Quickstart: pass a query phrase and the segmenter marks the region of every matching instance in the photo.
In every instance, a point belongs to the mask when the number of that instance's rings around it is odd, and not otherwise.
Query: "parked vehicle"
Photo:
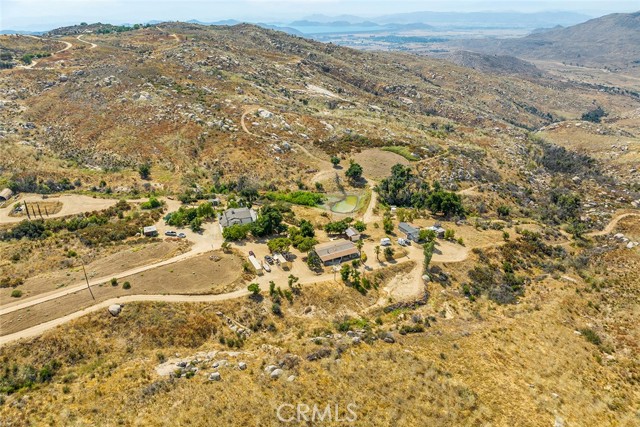
[[[185,233],[182,232],[178,234],[177,237],[181,238],[185,238],[187,237]]]
[[[391,246],[392,242],[391,242],[390,238],[382,238],[380,241],[380,246]]]
[[[249,255],[255,257],[255,253],[254,252],[250,250],[249,253]]]
[[[402,246],[409,246],[411,245],[411,241],[409,239],[399,238],[398,240],[398,244]]]
[[[176,231],[166,231],[164,234],[167,236],[174,237],[178,236],[177,235]]]
[[[274,263],[274,259],[270,255],[267,255],[266,254],[265,259],[269,265],[270,264],[273,265]]]
[[[268,263],[264,262],[261,264],[263,265],[263,269],[268,272],[271,272],[271,268]]]

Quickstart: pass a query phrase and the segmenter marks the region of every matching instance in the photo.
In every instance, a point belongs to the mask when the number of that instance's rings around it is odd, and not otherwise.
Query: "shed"
[[[1,192],[0,190],[0,202],[4,202],[10,199],[13,195],[14,194],[12,190],[8,188],[4,188]]]
[[[255,273],[258,275],[263,275],[263,268],[261,263],[259,262],[255,256],[249,256],[249,260],[253,268]]]
[[[419,229],[406,222],[400,222],[398,226],[398,228],[401,232],[405,234],[407,239],[417,242],[419,241]]]
[[[345,232],[345,233],[349,240],[353,242],[357,241],[361,239],[361,235],[360,234],[355,228],[351,227],[349,227]]]
[[[289,270],[291,269],[291,262],[286,259],[282,254],[278,253],[275,253],[273,257],[278,263],[280,267],[284,269]]]
[[[158,235],[158,232],[156,226],[147,226],[143,228],[143,232],[144,236],[149,237],[154,237]]]
[[[313,250],[321,260],[325,266],[342,263],[342,262],[358,258],[361,254],[353,242],[343,239],[337,240],[321,244],[315,246]]]
[[[440,238],[444,238],[445,232],[446,230],[440,226],[439,225],[435,225],[430,227],[427,229],[435,232],[437,237]]]

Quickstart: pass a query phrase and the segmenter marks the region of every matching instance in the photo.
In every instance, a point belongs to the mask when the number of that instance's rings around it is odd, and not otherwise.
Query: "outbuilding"
[[[0,203],[8,201],[13,195],[13,191],[12,190],[8,188],[4,188],[1,192],[0,190]]]
[[[286,259],[282,254],[278,253],[277,253],[273,255],[273,257],[277,262],[278,264],[282,269],[289,270],[291,269],[291,262]]]
[[[252,255],[248,258],[252,266],[255,273],[260,276],[264,274],[262,264],[258,261],[256,257]]]
[[[147,226],[143,228],[143,232],[144,236],[149,237],[155,237],[159,234],[158,233],[156,226]]]
[[[439,225],[437,223],[436,225],[429,227],[428,230],[434,231],[437,237],[440,238],[444,238],[446,230]]]
[[[346,235],[350,241],[355,242],[361,239],[361,235],[360,234],[355,228],[351,227],[349,227],[345,232]]]
[[[400,222],[398,226],[398,229],[404,234],[405,234],[407,239],[416,242],[420,241],[419,240],[419,229],[406,222]]]
[[[354,243],[348,240],[340,239],[321,244],[315,246],[313,250],[321,260],[325,266],[337,264],[360,257],[360,253]]]

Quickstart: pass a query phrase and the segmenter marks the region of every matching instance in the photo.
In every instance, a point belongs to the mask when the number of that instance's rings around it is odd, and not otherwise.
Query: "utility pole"
[[[87,284],[88,289],[94,301],[95,301],[95,297],[90,287],[88,279],[86,272],[85,266],[83,260],[81,259],[82,266],[84,274],[85,279]]]

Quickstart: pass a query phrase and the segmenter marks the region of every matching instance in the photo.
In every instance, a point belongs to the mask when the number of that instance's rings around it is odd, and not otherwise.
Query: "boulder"
[[[59,76],[59,82],[67,82],[68,80],[68,76],[63,74]]]
[[[277,366],[273,365],[269,365],[265,367],[265,372],[270,374],[275,370],[277,369]]]
[[[278,379],[284,372],[282,369],[278,368],[271,372],[270,377],[273,379]]]
[[[384,336],[383,341],[387,343],[395,343],[395,340],[392,334],[389,333]]]
[[[219,381],[221,380],[221,376],[219,372],[214,372],[210,374],[208,379],[210,380],[208,381]]]
[[[111,315],[115,317],[119,315],[121,313],[122,309],[122,305],[118,304],[113,304],[108,307],[108,310]]]
[[[290,375],[287,379],[288,382],[293,382],[296,378],[296,376],[294,375]]]
[[[247,368],[247,366],[245,362],[239,362],[238,367],[241,370],[246,370]]]

